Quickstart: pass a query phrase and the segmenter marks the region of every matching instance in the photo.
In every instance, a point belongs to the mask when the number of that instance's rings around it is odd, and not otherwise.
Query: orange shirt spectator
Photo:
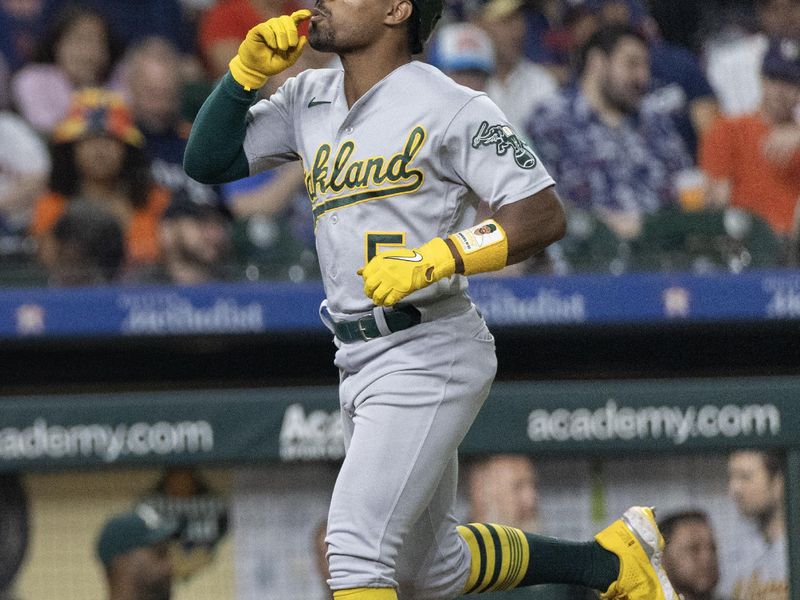
[[[159,231],[159,225],[162,215],[169,204],[170,194],[165,188],[153,187],[148,194],[146,204],[139,208],[134,210],[128,222],[128,226],[125,232],[126,244],[126,252],[128,261],[134,263],[151,263],[157,260],[160,254]],[[49,192],[38,199],[35,208],[30,232],[37,236],[49,232],[58,220],[65,212],[70,202],[68,198],[56,192]]]
[[[88,89],[76,95],[67,118],[55,129],[52,142],[52,171],[49,191],[40,198],[35,205],[31,231],[35,236],[43,236],[50,231],[71,201],[79,199],[103,208],[117,218],[127,240],[126,251],[128,263],[152,263],[160,257],[159,222],[172,196],[168,190],[153,183],[150,174],[150,166],[142,150],[143,135],[134,125],[129,111],[119,96],[101,89]]]
[[[800,194],[800,151],[794,151],[785,163],[776,163],[769,160],[765,154],[764,149],[774,127],[759,113],[739,117],[719,119],[702,139],[700,147],[700,165],[712,181],[727,182],[726,186],[730,188],[729,203],[757,214],[766,220],[777,233],[784,235],[791,231],[796,207]]]
[[[701,139],[699,154],[700,165],[710,179],[709,199],[713,204],[724,205],[729,204],[754,212],[766,220],[778,234],[787,235],[792,233],[800,191],[800,126],[796,121],[796,110],[800,102],[800,44],[791,40],[772,40],[762,65],[763,99],[758,112],[736,118],[726,117],[719,118]]]
[[[289,14],[298,8],[300,3],[293,0],[286,0],[282,2],[275,2],[271,0],[222,0],[205,12],[198,28],[198,45],[206,60],[211,74],[215,78],[224,75],[228,68],[228,63],[236,54],[239,45],[250,29],[259,23],[281,14]]]

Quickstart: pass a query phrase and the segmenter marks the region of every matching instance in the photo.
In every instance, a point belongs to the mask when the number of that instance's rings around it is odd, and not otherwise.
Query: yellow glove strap
[[[464,266],[464,274],[469,275],[500,270],[506,266],[508,258],[508,242],[505,231],[499,223],[492,219],[488,219],[470,228],[452,234],[448,237],[455,245],[462,259]]]
[[[249,68],[244,65],[238,53],[229,63],[229,69],[234,79],[248,91],[260,89],[266,82],[268,77],[259,72]]]
[[[425,262],[429,265],[424,275],[427,283],[431,283],[454,274],[456,266],[455,259],[449,247],[443,238],[436,237],[419,247],[419,252],[425,258]]]

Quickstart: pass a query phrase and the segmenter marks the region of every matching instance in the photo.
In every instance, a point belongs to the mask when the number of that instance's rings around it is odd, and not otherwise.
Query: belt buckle
[[[365,316],[357,319],[357,330],[363,341],[368,341],[380,337],[380,333],[378,336],[369,336],[366,331],[364,325],[364,320],[373,318],[369,316]]]

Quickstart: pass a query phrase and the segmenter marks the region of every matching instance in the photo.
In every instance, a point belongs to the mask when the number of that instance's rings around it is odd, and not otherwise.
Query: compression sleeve
[[[220,184],[249,176],[249,164],[243,147],[247,125],[247,112],[256,99],[257,91],[248,92],[227,73],[205,101],[194,122],[184,155],[184,169],[189,176],[200,182],[208,184]]]

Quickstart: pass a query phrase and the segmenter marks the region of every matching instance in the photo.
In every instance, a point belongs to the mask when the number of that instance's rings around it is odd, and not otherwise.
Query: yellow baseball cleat
[[[664,546],[664,540],[657,526],[652,508],[644,507],[631,507],[617,520],[595,536],[595,540],[605,549],[617,555],[620,561],[620,575],[601,596],[601,600],[681,600],[669,581],[662,565],[662,553]]]

